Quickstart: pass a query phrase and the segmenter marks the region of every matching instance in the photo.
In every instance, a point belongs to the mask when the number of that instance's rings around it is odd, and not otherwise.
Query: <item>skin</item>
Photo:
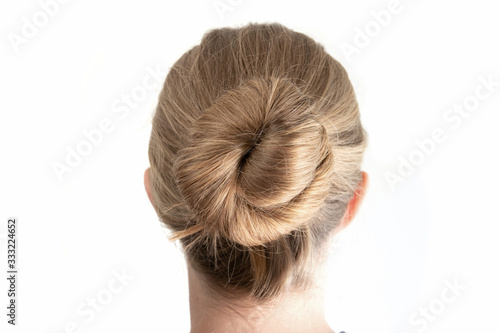
[[[307,332],[316,333],[334,333],[326,321],[324,307],[324,297],[325,277],[322,267],[318,267],[316,281],[317,287],[308,291],[307,293],[283,295],[277,306],[271,310],[256,306],[251,306],[244,300],[239,300],[232,304],[232,308],[237,310],[240,315],[224,311],[222,307],[218,307],[204,292],[203,279],[187,262],[189,285],[189,295],[191,326],[191,333],[269,333],[276,332],[303,333]],[[335,234],[348,226],[356,214],[359,208],[367,188],[368,176],[366,172],[362,172],[363,177],[353,197],[349,203],[342,221],[334,232]],[[145,172],[144,177],[145,189],[152,204],[153,202],[148,168]]]

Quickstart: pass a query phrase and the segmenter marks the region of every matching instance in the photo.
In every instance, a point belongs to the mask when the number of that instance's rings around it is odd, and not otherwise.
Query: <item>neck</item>
[[[188,265],[189,291],[191,322],[191,333],[261,332],[316,333],[334,333],[325,320],[324,309],[324,289],[319,287],[306,293],[283,296],[283,301],[278,302],[278,306],[273,307],[249,306],[244,300],[233,302],[230,311],[225,310],[222,306],[214,305],[214,301],[206,296],[204,292],[203,282],[198,273]]]

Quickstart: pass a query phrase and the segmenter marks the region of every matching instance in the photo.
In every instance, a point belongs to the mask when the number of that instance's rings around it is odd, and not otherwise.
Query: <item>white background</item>
[[[498,190],[499,186],[500,60],[498,7],[492,0],[450,1],[411,0],[343,1],[152,1],[70,1],[48,9],[53,15],[48,17],[41,5],[50,1],[3,1],[0,8],[1,35],[0,168],[1,270],[6,274],[6,218],[18,217],[18,326],[7,325],[7,279],[0,279],[0,332],[189,332],[189,317],[186,268],[177,245],[169,242],[143,190],[143,172],[148,166],[147,151],[151,117],[161,85],[148,78],[149,85],[155,84],[135,107],[124,107],[123,96],[139,92],[149,69],[166,71],[185,51],[197,44],[208,29],[225,26],[238,27],[250,22],[278,22],[314,38],[345,66],[356,90],[369,143],[363,167],[371,176],[367,198],[354,223],[339,236],[332,250],[326,314],[333,329],[349,333],[480,332],[500,332],[498,319],[500,290]],[[87,139],[83,133],[98,128],[106,118],[112,127],[82,160],[59,180],[53,163],[65,163],[68,153]],[[386,177],[404,172],[402,160],[418,163],[393,187]],[[468,117],[457,118],[452,107],[470,103]],[[383,25],[377,22],[376,12],[393,10]],[[428,141],[437,129],[445,139],[430,145]],[[481,85],[480,77],[497,82],[489,91]],[[114,274],[126,274],[130,279],[119,283]],[[427,142],[426,156],[415,142]],[[453,292],[448,285],[456,283],[461,287]],[[98,302],[94,311],[90,302],[97,297]],[[430,311],[428,319],[419,311]],[[474,97],[478,88],[482,99]],[[34,23],[35,30],[24,27]]]

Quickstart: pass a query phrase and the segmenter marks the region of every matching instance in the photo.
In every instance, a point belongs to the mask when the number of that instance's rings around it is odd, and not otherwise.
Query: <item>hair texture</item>
[[[325,51],[323,46],[304,34],[292,30],[278,23],[260,24],[251,23],[239,28],[219,28],[206,32],[200,43],[183,54],[170,69],[161,92],[153,119],[149,149],[150,173],[153,203],[160,220],[172,231],[171,240],[180,240],[189,263],[208,281],[212,291],[229,298],[246,296],[261,303],[273,300],[288,291],[305,290],[311,286],[314,263],[321,255],[328,237],[340,222],[362,178],[360,167],[366,144],[366,133],[362,127],[355,94],[345,69]]]

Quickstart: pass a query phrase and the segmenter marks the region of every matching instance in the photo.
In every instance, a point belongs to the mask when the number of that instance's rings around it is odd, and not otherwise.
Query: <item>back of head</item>
[[[227,296],[245,296],[261,302],[272,300],[286,291],[308,289],[315,257],[324,250],[327,237],[338,225],[361,178],[360,166],[366,143],[353,88],[343,67],[327,53],[321,45],[305,35],[275,24],[249,24],[240,28],[226,28],[211,30],[205,34],[200,44],[187,51],[174,65],[167,76],[154,117],[149,149],[153,203],[160,219],[173,232],[172,239],[180,239],[190,264],[205,277],[212,289]]]

